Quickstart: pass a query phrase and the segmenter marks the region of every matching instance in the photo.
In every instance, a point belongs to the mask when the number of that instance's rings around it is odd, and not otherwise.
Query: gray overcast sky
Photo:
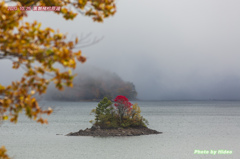
[[[30,21],[37,20],[43,23],[42,27],[51,27],[65,33],[71,36],[75,36],[83,34],[92,33],[92,38],[104,36],[104,39],[99,43],[90,47],[82,49],[83,53],[88,59],[87,63],[83,65],[79,63],[78,67],[84,67],[91,65],[115,72],[125,80],[133,82],[136,86],[138,93],[138,98],[143,99],[168,100],[206,100],[210,99],[225,100],[240,100],[240,66],[239,62],[240,56],[240,0],[141,0],[117,0],[118,11],[114,17],[106,19],[104,23],[95,23],[89,18],[84,17],[80,15],[73,21],[66,21],[60,16],[50,12],[46,13],[29,11],[29,17],[24,21]],[[6,61],[0,61],[0,71],[5,72],[6,76],[0,78],[0,82],[10,81],[9,78],[14,79],[20,73],[7,68],[11,66]]]

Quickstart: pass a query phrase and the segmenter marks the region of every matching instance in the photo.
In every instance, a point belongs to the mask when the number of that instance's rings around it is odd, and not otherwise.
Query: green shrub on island
[[[137,103],[134,104],[130,103],[128,99],[124,96],[117,96],[114,100],[114,107],[112,102],[106,97],[105,97],[99,102],[97,108],[92,110],[92,113],[95,113],[95,119],[94,121],[90,121],[94,126],[98,126],[103,129],[116,128],[123,127],[121,128],[140,127],[148,127],[145,125],[148,125],[148,121],[140,115],[141,111],[140,108]]]

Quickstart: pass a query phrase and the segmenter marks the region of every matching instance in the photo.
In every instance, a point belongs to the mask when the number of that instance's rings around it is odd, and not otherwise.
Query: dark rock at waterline
[[[91,131],[96,131],[94,130],[100,129],[100,126],[95,126],[94,124],[91,128]]]
[[[157,134],[162,134],[162,132],[159,132],[155,130],[150,129],[145,127],[135,128],[126,128],[108,129],[100,129],[100,127],[96,127],[96,126],[90,129],[88,128],[84,130],[80,130],[77,132],[72,133],[72,132],[66,135],[67,136],[98,136],[102,137],[115,136],[138,136],[142,135]]]

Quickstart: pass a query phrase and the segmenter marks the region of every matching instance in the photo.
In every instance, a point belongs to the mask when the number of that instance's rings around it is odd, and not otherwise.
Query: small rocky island
[[[93,128],[93,127],[89,129],[88,128],[84,130],[80,130],[77,132],[72,133],[72,132],[66,135],[67,136],[92,136],[96,137],[97,136],[101,137],[116,136],[138,136],[143,135],[156,134],[160,134],[163,132],[159,132],[155,130],[150,129],[145,127],[141,128],[123,128],[111,129],[107,129]]]
[[[145,125],[148,125],[148,121],[140,115],[141,111],[140,108],[137,103],[135,104],[131,104],[125,96],[117,96],[114,100],[115,104],[113,105],[116,107],[113,107],[112,102],[105,97],[102,101],[101,100],[95,110],[94,108],[91,113],[95,113],[95,120],[93,121],[89,121],[94,124],[93,125],[90,129],[88,128],[84,130],[80,130],[77,132],[67,134],[66,136],[98,136],[102,137],[115,136],[134,136],[154,134],[160,134],[163,132],[159,132],[155,130],[150,129]]]

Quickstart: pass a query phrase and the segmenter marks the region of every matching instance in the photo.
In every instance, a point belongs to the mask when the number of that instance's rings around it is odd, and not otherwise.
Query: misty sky
[[[114,17],[106,19],[104,23],[100,23],[92,22],[91,18],[87,18],[80,15],[73,21],[66,21],[60,16],[51,12],[37,12],[29,11],[29,17],[24,21],[30,21],[37,20],[43,23],[42,27],[51,27],[69,35],[74,37],[91,33],[90,39],[105,37],[100,42],[92,46],[82,49],[83,53],[88,59],[87,64],[78,64],[78,69],[92,65],[113,72],[115,72],[125,80],[130,81],[134,83],[138,92],[138,98],[142,99],[167,100],[207,100],[211,99],[222,100],[240,100],[240,17],[240,0],[142,0],[117,0],[118,11]],[[12,71],[10,62],[0,61],[1,83],[6,83],[21,75],[21,71]]]

